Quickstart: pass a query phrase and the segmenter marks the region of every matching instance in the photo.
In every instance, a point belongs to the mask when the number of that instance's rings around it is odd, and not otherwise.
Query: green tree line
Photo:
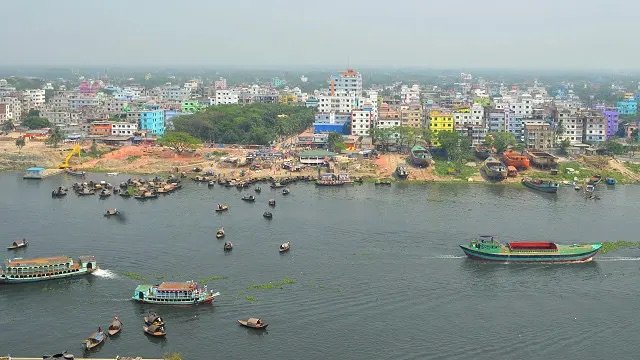
[[[174,126],[176,131],[184,132],[204,141],[220,143],[255,144],[266,145],[279,138],[289,136],[300,132],[312,125],[314,118],[314,110],[310,108],[289,105],[273,104],[251,104],[246,106],[230,105],[222,105],[210,107],[204,111],[189,115],[180,116],[174,119]]]

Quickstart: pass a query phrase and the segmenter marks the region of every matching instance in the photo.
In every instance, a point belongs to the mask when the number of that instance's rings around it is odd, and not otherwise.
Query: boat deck
[[[27,259],[16,259],[8,260],[6,265],[13,267],[26,266],[24,267],[33,266],[37,266],[53,264],[61,264],[71,262],[72,258],[65,256],[58,256],[54,257],[47,257]]]

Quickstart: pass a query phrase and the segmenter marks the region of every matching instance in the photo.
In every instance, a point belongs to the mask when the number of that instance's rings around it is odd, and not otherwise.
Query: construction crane
[[[69,168],[69,160],[76,154],[79,158],[81,155],[81,146],[77,143],[66,157],[65,159],[59,166],[60,169],[65,169]]]

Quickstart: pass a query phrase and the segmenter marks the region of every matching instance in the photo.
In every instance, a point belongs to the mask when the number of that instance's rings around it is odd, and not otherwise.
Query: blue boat
[[[613,178],[607,177],[605,180],[606,184],[609,185],[615,185],[617,181]]]
[[[23,179],[41,179],[43,178],[43,174],[45,169],[41,167],[30,167],[32,168],[28,168],[23,176]]]

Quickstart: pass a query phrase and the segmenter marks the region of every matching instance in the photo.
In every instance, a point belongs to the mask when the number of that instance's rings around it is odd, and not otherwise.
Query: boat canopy
[[[508,245],[511,250],[557,250],[557,244],[550,242],[509,242]]]

